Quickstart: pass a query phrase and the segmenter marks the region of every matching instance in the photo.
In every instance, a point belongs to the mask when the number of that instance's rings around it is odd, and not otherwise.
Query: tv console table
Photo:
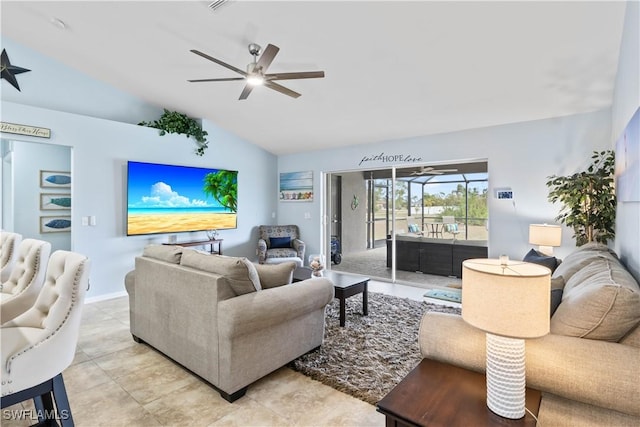
[[[203,246],[210,245],[210,253],[215,254],[222,255],[222,243],[223,239],[213,239],[209,240],[198,240],[192,241],[182,242],[162,243],[165,245],[169,245],[186,247],[199,246]],[[214,250],[216,244],[217,246],[217,250]]]

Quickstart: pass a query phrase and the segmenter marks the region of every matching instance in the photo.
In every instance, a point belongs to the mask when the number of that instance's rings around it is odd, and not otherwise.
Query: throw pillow
[[[175,264],[179,264],[180,263],[183,250],[183,247],[174,245],[151,244],[146,246],[143,250],[143,256],[149,257],[161,260],[167,262]]]
[[[550,316],[553,316],[556,311],[562,300],[563,289],[551,289],[550,310]]]
[[[255,290],[258,291],[262,289],[260,279],[258,273],[254,264],[245,258],[240,258],[240,260],[244,265],[247,269],[248,274],[249,278],[253,285]]]
[[[184,266],[193,268],[213,273],[221,276],[225,279],[236,295],[241,295],[247,293],[254,292],[261,289],[259,280],[255,280],[256,273],[252,281],[250,269],[254,266],[245,258],[234,257],[219,255],[203,254],[196,251],[188,249],[184,251],[180,264]]]
[[[562,301],[562,297],[565,284],[561,276],[557,278],[552,278],[551,281],[550,316],[554,316],[553,315]]]
[[[561,302],[551,320],[551,332],[555,334],[616,342],[640,322],[640,288],[634,278],[616,261],[605,259],[599,259],[591,263],[574,274],[566,283]]]
[[[270,248],[290,248],[291,246],[291,237],[271,237],[270,240]]]
[[[292,283],[293,270],[294,271],[297,265],[295,262],[286,262],[278,264],[255,264],[254,266],[257,271],[263,289],[268,289]]]
[[[556,258],[552,256],[546,255],[535,250],[536,249],[531,249],[525,256],[522,261],[538,264],[546,267],[550,269],[552,273],[554,272],[557,267],[557,262]]]

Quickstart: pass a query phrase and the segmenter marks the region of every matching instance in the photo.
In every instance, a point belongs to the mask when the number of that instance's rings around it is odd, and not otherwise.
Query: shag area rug
[[[368,315],[362,316],[362,294],[346,299],[346,327],[339,327],[339,302],[336,298],[327,307],[325,322],[325,339],[323,345],[317,350],[304,355],[290,363],[291,368],[334,388],[374,405],[390,391],[420,362],[421,358],[418,342],[418,331],[421,318],[426,311],[434,311],[459,314],[461,309],[395,297],[384,294],[369,292]]]

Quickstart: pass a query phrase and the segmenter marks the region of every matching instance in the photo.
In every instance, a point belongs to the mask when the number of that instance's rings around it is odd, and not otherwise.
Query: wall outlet
[[[88,226],[89,224],[89,217],[85,216],[84,215],[81,219],[81,225],[84,226]]]

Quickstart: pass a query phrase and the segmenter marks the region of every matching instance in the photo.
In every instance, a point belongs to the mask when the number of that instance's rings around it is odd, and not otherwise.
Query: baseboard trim
[[[98,302],[117,298],[121,297],[126,296],[128,295],[126,291],[121,291],[119,292],[118,292],[96,296],[95,297],[85,298],[85,304],[89,304]]]

